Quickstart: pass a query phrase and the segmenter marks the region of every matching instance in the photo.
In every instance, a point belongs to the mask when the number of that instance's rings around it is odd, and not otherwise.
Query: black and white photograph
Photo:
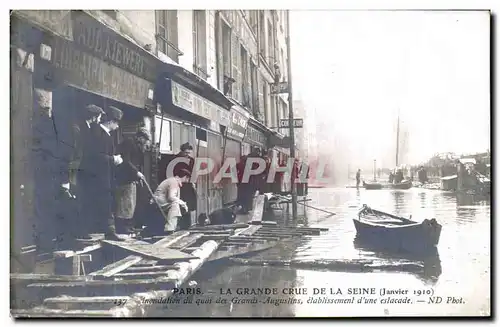
[[[160,9],[10,9],[9,22],[9,157],[9,213],[10,314],[13,319],[52,318],[253,318],[492,317],[492,151],[494,12],[483,5],[472,8],[346,8],[328,9],[258,8],[242,2],[235,5],[252,9],[227,9],[216,2],[187,9],[174,2],[152,4]]]

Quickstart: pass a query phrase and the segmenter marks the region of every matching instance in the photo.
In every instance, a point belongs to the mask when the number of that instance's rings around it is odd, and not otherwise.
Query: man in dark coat
[[[111,134],[114,130],[118,129],[120,121],[123,115],[122,110],[110,106],[105,121],[92,131],[85,143],[82,159],[78,176],[78,181],[79,187],[82,191],[82,199],[83,217],[87,225],[87,233],[104,233],[106,239],[115,240],[123,240],[116,233],[114,218],[114,192],[115,186],[114,175],[115,167],[121,164],[123,160],[120,155],[115,155],[115,148]]]
[[[142,188],[143,182],[145,177],[142,172],[144,168],[144,154],[150,145],[151,137],[150,133],[145,127],[141,127],[136,133],[133,138],[127,138],[119,145],[117,151],[122,157],[124,162],[116,168],[116,184],[117,186],[115,195],[116,207],[115,216],[116,222],[116,226],[118,233],[131,234],[133,230],[136,220],[135,214],[137,205],[141,206],[141,203],[146,202]]]
[[[182,217],[179,222],[179,229],[182,230],[188,229],[191,225],[191,213],[197,209],[197,194],[195,184],[196,181],[191,180],[191,183],[183,183],[180,190],[180,199],[187,203],[188,208],[188,212],[183,212]],[[180,162],[175,164],[173,170],[174,176],[178,176],[181,170],[187,170],[190,174],[190,176],[193,176],[194,163],[193,152],[193,147],[187,142],[182,144],[180,148],[180,152],[176,155],[174,159],[181,157],[189,159],[189,163]]]
[[[84,144],[89,138],[90,133],[98,127],[101,117],[106,114],[103,109],[95,105],[91,104],[77,112],[77,121],[71,124],[67,134],[62,137],[59,148],[62,167],[60,169],[61,185],[60,186],[61,199],[59,207],[59,213],[63,218],[59,227],[61,231],[58,236],[59,247],[64,249],[73,248],[75,239],[80,236],[83,226],[87,222],[80,220],[78,207],[80,192],[78,191],[77,176],[84,149]]]

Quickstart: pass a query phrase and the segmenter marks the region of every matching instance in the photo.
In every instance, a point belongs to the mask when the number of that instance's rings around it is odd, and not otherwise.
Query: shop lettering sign
[[[209,120],[214,121],[224,126],[228,126],[230,123],[230,118],[229,111],[221,107],[197,94],[191,91],[185,87],[171,80],[172,104],[183,109]]]
[[[148,100],[149,90],[153,88],[151,83],[124,70],[119,68],[74,47],[73,43],[58,38],[54,40],[53,55],[53,63],[56,68],[61,69],[58,73],[66,83],[104,96],[122,102],[141,108],[144,108]]]
[[[78,15],[74,14],[73,33],[75,45],[85,51],[89,51],[97,57],[102,59],[114,65],[124,69],[133,74],[154,82],[156,77],[153,59],[146,50],[142,51],[138,46],[124,38],[116,32],[112,30],[85,13],[79,13]]]

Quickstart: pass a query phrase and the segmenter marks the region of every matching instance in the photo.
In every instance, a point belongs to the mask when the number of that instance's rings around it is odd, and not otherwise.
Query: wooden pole
[[[286,38],[287,48],[287,54],[288,58],[287,62],[288,80],[288,94],[289,116],[289,121],[290,147],[290,155],[294,161],[296,156],[295,151],[295,142],[294,127],[293,120],[294,122],[293,99],[292,74],[291,63],[291,55],[290,32],[290,10],[287,10],[287,19],[286,26],[287,34]],[[291,187],[292,205],[292,216],[295,221],[297,218],[297,193],[295,181],[292,177]],[[293,177],[293,167],[292,169],[292,175]]]

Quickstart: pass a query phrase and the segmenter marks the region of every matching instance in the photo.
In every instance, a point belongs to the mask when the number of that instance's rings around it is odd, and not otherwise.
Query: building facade
[[[286,33],[288,15],[286,11],[262,10],[46,10],[30,11],[12,11],[11,20],[11,111],[13,132],[16,136],[13,146],[13,160],[24,164],[14,166],[13,185],[17,190],[15,215],[36,218],[34,203],[44,203],[46,199],[37,198],[37,188],[47,183],[43,169],[44,159],[36,157],[34,147],[48,147],[40,139],[48,140],[46,130],[42,136],[35,134],[45,127],[55,135],[65,127],[54,127],[53,120],[71,121],[86,104],[96,104],[105,109],[111,105],[121,109],[124,114],[116,142],[134,133],[140,125],[151,129],[154,147],[145,158],[145,174],[153,188],[165,177],[167,164],[179,150],[181,144],[189,142],[193,145],[195,157],[210,157],[218,166],[229,157],[239,158],[250,152],[251,147],[259,147],[263,152],[284,160],[289,153],[284,137],[288,132],[277,128],[280,120],[288,117],[287,90],[273,92],[273,85],[288,81]],[[199,178],[197,184],[199,198],[197,214],[210,212],[236,200],[236,185],[223,182],[215,185],[209,175]],[[27,230],[32,225],[30,221],[23,221]],[[31,243],[20,238],[18,244]]]

